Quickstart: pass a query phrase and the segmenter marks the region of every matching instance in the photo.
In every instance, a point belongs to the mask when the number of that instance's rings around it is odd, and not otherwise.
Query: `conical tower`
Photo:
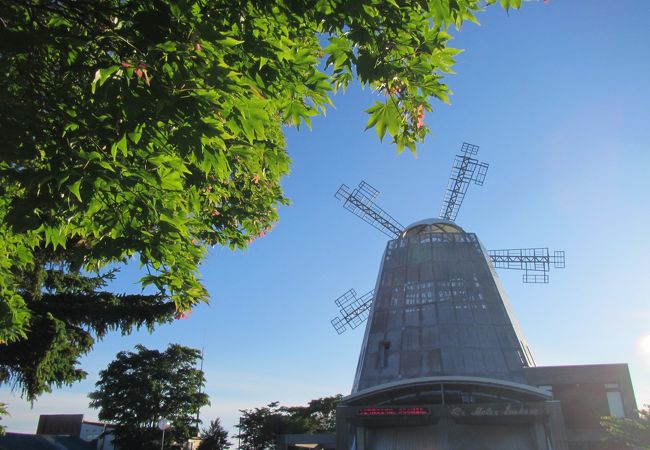
[[[475,234],[466,232],[453,222],[441,219],[429,219],[409,225],[401,235],[387,243],[377,281],[353,387],[353,393],[375,386],[415,378],[448,376],[461,377],[481,377],[520,383],[525,383],[524,369],[534,364],[490,258]]]

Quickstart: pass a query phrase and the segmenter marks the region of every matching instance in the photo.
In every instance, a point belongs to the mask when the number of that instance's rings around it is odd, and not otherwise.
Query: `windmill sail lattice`
[[[522,279],[524,283],[548,283],[549,280],[548,273],[552,264],[554,268],[565,268],[565,255],[564,251],[554,251],[553,256],[550,256],[548,248],[525,248],[522,249],[489,250],[488,254],[493,263],[496,268],[501,268],[519,270],[523,270],[524,272]]]
[[[483,185],[488,168],[488,164],[480,162],[469,155],[474,155],[478,152],[479,146],[467,143],[463,143],[461,150],[463,154],[455,157],[440,213],[440,217],[445,220],[455,221],[457,215],[469,185],[472,181],[478,185]]]
[[[372,201],[379,195],[379,191],[364,181],[363,181],[353,190],[343,183],[334,196],[343,202],[344,207],[386,235],[392,238],[398,237],[402,232],[404,227],[389,214]]]
[[[361,297],[357,297],[355,289],[351,289],[334,301],[340,309],[340,315],[331,320],[333,326],[339,335],[345,332],[348,328],[355,329],[368,318],[369,312],[374,296],[374,290],[368,292]]]

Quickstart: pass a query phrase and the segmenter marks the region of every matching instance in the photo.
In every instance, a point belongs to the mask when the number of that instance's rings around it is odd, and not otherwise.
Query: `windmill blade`
[[[487,253],[496,268],[523,270],[522,282],[526,283],[549,283],[548,273],[552,264],[554,268],[565,268],[565,255],[564,251],[554,251],[553,256],[550,256],[548,248],[525,248],[521,249],[488,250]]]
[[[355,290],[354,289],[350,289],[345,293],[335,300],[335,304],[340,308],[342,309],[346,307],[351,303],[357,300],[357,295]]]
[[[353,191],[347,185],[342,184],[335,194],[335,198],[343,202],[343,206],[348,210],[386,235],[392,238],[397,238],[402,234],[404,227],[389,214],[372,201],[376,198],[380,192],[363,180]]]
[[[469,185],[472,181],[478,185],[483,185],[489,165],[473,158],[469,155],[474,155],[478,152],[479,146],[467,143],[463,143],[461,150],[462,154],[455,157],[440,213],[440,217],[446,220],[455,221],[457,215]]]
[[[374,289],[358,298],[354,289],[351,289],[335,300],[336,305],[340,307],[340,315],[331,320],[333,327],[339,335],[344,333],[348,328],[355,329],[368,318],[371,305],[374,298]]]

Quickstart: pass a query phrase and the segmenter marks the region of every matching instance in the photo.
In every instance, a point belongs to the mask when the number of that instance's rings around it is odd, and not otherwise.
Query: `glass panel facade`
[[[476,376],[524,382],[523,368],[529,365],[523,349],[523,337],[519,335],[504,304],[506,300],[483,248],[474,233],[460,233],[425,232],[390,241],[386,250],[360,360],[354,391],[401,379],[432,376]]]

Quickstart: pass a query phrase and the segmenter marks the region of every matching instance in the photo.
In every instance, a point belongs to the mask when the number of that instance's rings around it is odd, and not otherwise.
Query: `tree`
[[[208,428],[202,430],[200,437],[202,442],[198,445],[198,450],[227,450],[232,444],[228,440],[228,433],[222,426],[219,418],[218,418],[210,422]]]
[[[640,410],[638,416],[634,418],[603,417],[601,421],[602,425],[615,441],[625,443],[628,447],[643,450],[650,450],[650,409]]]
[[[35,297],[23,292],[23,298],[29,299],[29,333],[26,337],[0,346],[0,382],[9,382],[22,388],[22,394],[30,401],[42,393],[51,391],[51,385],[61,386],[85,378],[86,372],[77,367],[79,357],[91,349],[96,339],[100,339],[112,330],[120,330],[124,335],[134,328],[145,327],[152,331],[155,324],[172,321],[176,314],[174,304],[162,295],[118,295],[101,290],[113,276],[114,270],[91,277],[51,266],[38,275],[42,280],[43,292]]]
[[[0,402],[0,421],[2,418],[2,416],[6,416],[9,415],[9,414],[4,403]],[[5,427],[1,425],[0,426],[0,436],[3,436],[5,433]]]
[[[476,20],[475,13],[498,0],[366,0],[362,3],[339,0],[286,1],[200,0],[7,0],[0,5],[0,133],[3,137],[0,169],[0,382],[14,382],[30,400],[54,385],[69,384],[86,376],[76,363],[108,329],[126,332],[140,325],[152,326],[172,319],[172,305],[180,316],[209,297],[197,270],[210,245],[224,245],[240,249],[269,230],[278,217],[276,207],[286,203],[279,180],[290,171],[281,127],[307,125],[330,104],[329,93],[356,81],[377,91],[379,99],[366,110],[370,116],[366,128],[375,128],[381,140],[388,133],[399,151],[414,148],[429,133],[423,119],[432,98],[448,101],[449,91],[442,76],[450,72],[457,50],[449,47],[448,28]],[[102,290],[109,270],[133,260],[147,270],[140,285],[154,287],[156,294],[119,296]],[[519,7],[521,0],[499,0],[502,7]]]
[[[119,449],[160,449],[161,432],[156,424],[163,418],[171,421],[171,428],[165,431],[165,442],[168,447],[172,442],[185,443],[190,437],[198,435],[198,421],[195,416],[201,407],[209,404],[208,396],[200,391],[205,381],[202,370],[195,368],[201,353],[197,350],[172,343],[164,352],[148,349],[141,345],[136,346],[136,352],[120,352],[104,371],[100,371],[100,378],[96,385],[97,390],[89,394],[91,408],[99,409],[98,418],[115,424],[115,442]]]
[[[238,437],[241,443],[241,450],[261,450],[274,449],[277,436],[283,434],[318,433],[330,433],[336,431],[336,408],[343,396],[339,394],[334,396],[316,399],[309,402],[308,406],[299,406],[289,407],[279,406],[278,402],[271,403],[265,407],[248,410],[241,410],[242,415],[238,426],[239,432]]]
[[[307,406],[283,407],[283,411],[295,419],[302,420],[306,426],[305,433],[326,433],[335,432],[336,428],[336,409],[342,398],[342,394],[336,394],[338,395],[311,400]]]

